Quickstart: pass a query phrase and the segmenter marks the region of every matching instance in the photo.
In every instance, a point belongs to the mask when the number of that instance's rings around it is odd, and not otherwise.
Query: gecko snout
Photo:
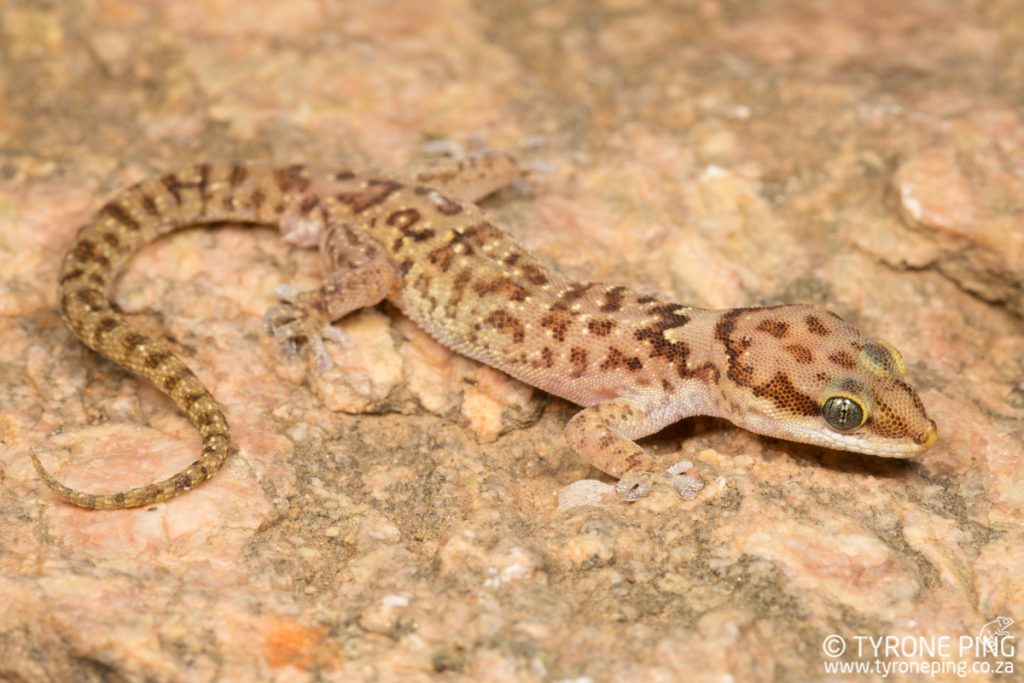
[[[931,448],[937,440],[937,426],[934,420],[929,420],[929,428],[924,432],[920,433],[914,437],[914,441],[925,449]]]

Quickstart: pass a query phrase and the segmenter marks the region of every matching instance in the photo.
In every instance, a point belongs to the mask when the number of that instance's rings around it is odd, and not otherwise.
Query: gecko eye
[[[862,426],[866,420],[866,415],[862,406],[856,401],[846,396],[833,396],[826,401],[822,408],[822,415],[827,423],[833,428],[839,431],[848,431]]]

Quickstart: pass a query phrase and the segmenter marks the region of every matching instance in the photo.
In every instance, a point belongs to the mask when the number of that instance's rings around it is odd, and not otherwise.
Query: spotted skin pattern
[[[302,166],[270,167],[247,164],[203,164],[136,184],[107,203],[79,232],[64,261],[59,280],[60,308],[68,327],[90,348],[150,381],[176,403],[202,435],[202,454],[190,466],[160,482],[112,494],[87,494],[59,484],[32,455],[44,483],[62,499],[83,508],[106,509],[143,506],[173,498],[215,475],[233,449],[224,409],[167,343],[134,329],[111,302],[111,287],[128,259],[145,244],[180,227],[226,223],[279,226],[285,239],[301,247],[319,246],[328,274],[319,289],[289,294],[266,314],[270,329],[288,351],[307,345],[321,369],[331,365],[322,340],[341,336],[329,323],[386,299],[447,347],[505,372],[529,384],[583,406],[565,428],[566,443],[588,463],[620,480],[619,493],[626,501],[645,495],[653,484],[672,484],[684,496],[697,487],[680,486],[679,473],[666,473],[633,441],[693,414],[719,416],[751,431],[779,438],[888,457],[910,457],[933,445],[937,432],[914,389],[905,381],[902,357],[888,342],[867,339],[832,312],[810,305],[712,310],[695,308],[622,286],[571,280],[533,257],[472,203],[518,176],[515,161],[501,154],[426,163],[398,177],[359,174],[347,169],[314,172]],[[837,430],[822,416],[827,400],[849,398],[840,412],[861,422]]]

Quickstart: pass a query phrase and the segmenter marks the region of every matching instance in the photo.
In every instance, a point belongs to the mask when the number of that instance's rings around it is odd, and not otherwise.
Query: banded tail
[[[202,436],[202,455],[183,470],[160,482],[115,493],[89,494],[67,487],[47,472],[33,452],[30,457],[44,482],[58,497],[81,508],[112,509],[139,507],[165,501],[187,491],[216,474],[232,451],[230,430],[222,408],[203,383],[162,339],[153,338],[136,329],[111,305],[110,289],[128,259],[146,243],[178,228],[229,222],[256,225],[278,225],[284,217],[326,224],[329,217],[327,208],[312,191],[312,176],[301,166],[259,167],[239,164],[200,164],[179,173],[153,178],[131,187],[110,201],[80,230],[63,263],[60,274],[59,293],[62,316],[75,335],[91,349],[153,383],[183,411]]]

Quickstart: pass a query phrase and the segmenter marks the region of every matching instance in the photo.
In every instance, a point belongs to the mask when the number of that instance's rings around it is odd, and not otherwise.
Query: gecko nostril
[[[928,430],[917,435],[914,439],[916,443],[925,447],[925,448],[929,448],[937,441],[937,425],[933,420],[929,420],[929,426]]]

